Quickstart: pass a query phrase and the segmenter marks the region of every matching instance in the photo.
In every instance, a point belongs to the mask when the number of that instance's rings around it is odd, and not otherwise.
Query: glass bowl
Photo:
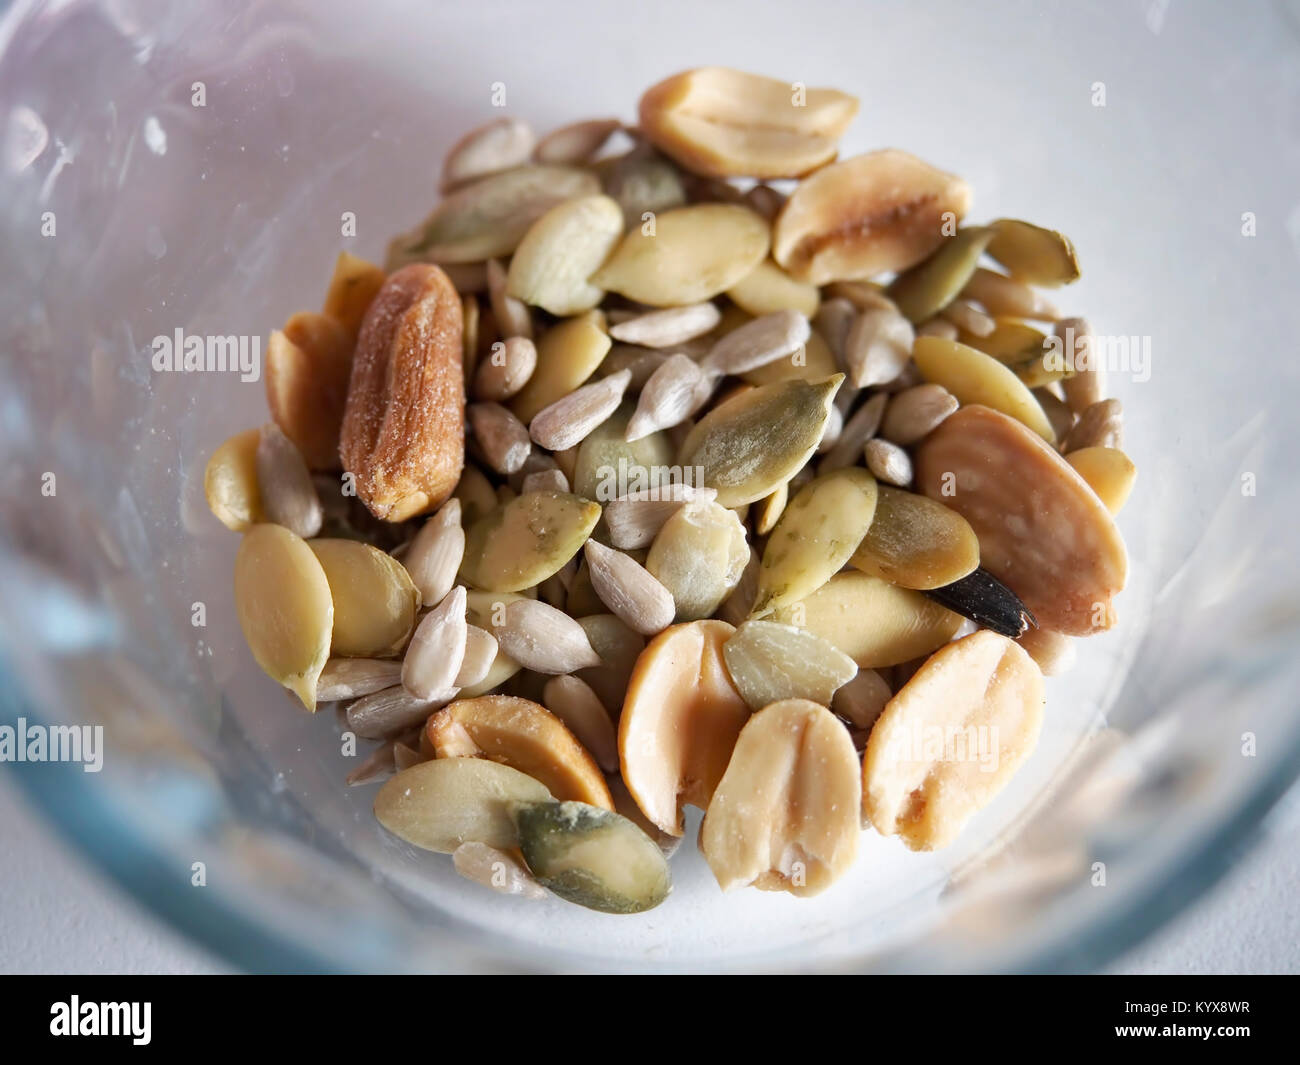
[[[5,722],[103,725],[102,772],[67,763],[13,767],[52,824],[155,911],[239,966],[279,970],[1061,970],[1099,966],[1196,897],[1234,860],[1300,767],[1295,536],[1297,254],[1300,244],[1300,58],[1295,4],[871,4],[655,4],[653,20],[611,3],[426,5],[113,2],[13,6],[0,24],[0,320],[4,357],[0,369],[0,712]],[[712,62],[854,91],[864,102],[843,151],[898,145],[968,178],[976,193],[973,221],[1011,214],[1058,227],[1076,240],[1085,276],[1059,299],[1107,337],[1132,340],[1109,385],[1126,407],[1126,447],[1142,472],[1122,519],[1133,566],[1116,630],[1081,644],[1077,669],[1050,682],[1046,726],[1036,755],[950,850],[919,856],[869,832],[853,874],[817,899],[718,891],[691,843],[674,858],[675,891],[663,907],[637,918],[598,915],[558,902],[516,903],[457,878],[445,858],[419,853],[383,833],[370,814],[374,786],[349,788],[337,714],[304,715],[257,670],[234,622],[230,573],[237,542],[205,510],[201,471],[216,443],[266,418],[262,384],[230,374],[153,371],[151,339],[184,333],[263,337],[296,308],[316,307],[338,250],[374,257],[432,206],[441,156],[463,131],[507,110],[543,130],[587,115],[632,115],[639,90],[673,71]]]

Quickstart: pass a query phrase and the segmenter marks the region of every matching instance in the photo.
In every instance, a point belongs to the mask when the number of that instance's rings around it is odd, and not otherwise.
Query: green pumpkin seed
[[[986,226],[959,230],[926,260],[903,273],[889,286],[887,293],[904,315],[914,323],[919,323],[938,313],[958,296],[977,268],[980,258],[995,236],[994,231]]]
[[[618,202],[623,212],[625,227],[630,229],[642,226],[646,212],[656,215],[687,204],[687,198],[680,171],[670,160],[646,147],[641,147],[610,161],[600,167],[604,192]]]
[[[585,438],[578,447],[572,482],[575,493],[585,498],[607,503],[629,492],[651,488],[662,480],[662,471],[671,469],[673,461],[673,447],[666,432],[655,432],[633,442],[625,441],[624,436],[634,410],[633,404],[625,403]],[[652,474],[660,477],[660,481],[652,480]]]
[[[1079,279],[1080,272],[1074,247],[1068,238],[1059,232],[1014,219],[998,219],[990,225],[994,235],[987,248],[988,254],[1005,268],[1014,280],[1053,288]]]
[[[905,588],[924,590],[947,585],[971,573],[979,565],[979,542],[969,524],[956,512],[930,498],[886,486],[879,486],[874,520],[850,561],[855,568]]]
[[[444,853],[452,853],[464,842],[479,842],[502,848],[512,848],[520,842],[510,806],[515,802],[548,802],[551,793],[540,782],[511,767],[483,758],[458,757],[429,760],[402,771],[385,783],[376,796],[374,804],[375,817],[390,832],[418,848]]]
[[[514,804],[513,812],[524,859],[538,881],[561,898],[596,911],[621,914],[640,913],[658,906],[667,896],[672,886],[667,861],[659,846],[630,820],[618,814],[585,803],[532,801]]]
[[[817,590],[847,563],[872,524],[877,505],[877,483],[870,473],[858,467],[845,467],[817,478],[798,491],[773,531],[764,550],[759,575],[758,594],[751,614],[761,618],[784,604],[800,600]]]
[[[467,530],[465,556],[460,570],[463,580],[477,588],[494,592],[518,591],[536,585],[561,569],[577,552],[595,527],[602,511],[599,505],[572,494],[544,491],[519,495],[477,521]]]
[[[678,622],[699,620],[710,617],[738,585],[749,557],[745,526],[734,512],[714,502],[700,501],[685,504],[672,514],[655,537],[646,560],[646,569],[669,590],[673,598]]]
[[[860,668],[878,668],[898,664],[926,655],[949,641],[962,623],[962,618],[915,591],[900,588],[865,573],[848,571],[836,575],[810,596],[777,610],[772,620],[806,629],[827,641],[852,658]]]
[[[845,376],[837,374],[816,382],[793,379],[756,387],[718,405],[691,430],[682,445],[681,464],[702,467],[704,485],[718,489],[717,503],[725,507],[736,507],[761,499],[790,478],[809,460],[820,442],[830,415],[830,405]]]
[[[756,711],[784,699],[798,698],[829,706],[835,691],[856,676],[857,667],[852,659],[823,639],[804,629],[762,620],[750,620],[742,624],[724,645],[723,652],[727,667],[737,689],[750,707]]]
[[[551,208],[571,198],[600,193],[598,180],[586,170],[555,166],[525,165],[480,179],[448,196],[418,228],[394,241],[389,253],[390,261],[429,261],[443,263],[471,263],[511,255],[533,223]]]

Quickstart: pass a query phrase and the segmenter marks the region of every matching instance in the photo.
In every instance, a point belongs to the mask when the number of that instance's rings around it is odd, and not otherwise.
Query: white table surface
[[[0,973],[211,973],[229,971],[222,962],[158,921],[92,869],[54,837],[38,814],[29,809],[13,782],[0,771],[0,850]],[[1108,968],[1109,973],[1193,974],[1244,973],[1300,973],[1300,898],[1295,889],[1300,880],[1300,793],[1293,793],[1270,820],[1268,838],[1207,896],[1177,920]]]

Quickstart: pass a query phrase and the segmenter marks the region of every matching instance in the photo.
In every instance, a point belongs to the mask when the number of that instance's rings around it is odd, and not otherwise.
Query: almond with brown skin
[[[429,264],[410,264],[389,277],[367,310],[357,343],[342,426],[340,450],[345,469],[355,475],[357,495],[377,517],[398,522],[436,507],[452,493],[463,467],[465,398],[462,364],[462,307],[458,294],[443,270]]]

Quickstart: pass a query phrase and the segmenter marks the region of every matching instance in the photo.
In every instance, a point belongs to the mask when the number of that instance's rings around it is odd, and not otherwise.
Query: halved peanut
[[[378,657],[395,654],[404,647],[414,628],[421,597],[407,571],[399,561],[368,544],[349,539],[316,539],[308,543],[324,570],[329,584],[333,605],[332,653],[339,656]]]
[[[579,801],[613,810],[613,799],[598,766],[588,751],[555,715],[531,700],[501,695],[489,695],[471,699],[459,699],[430,716],[425,732],[438,758],[459,757],[485,758],[515,768],[542,783],[557,799]]]
[[[604,314],[597,309],[560,322],[548,329],[536,343],[536,367],[521,390],[509,401],[510,409],[526,425],[541,410],[573,392],[591,376],[609,351],[612,343],[604,327]]]
[[[784,699],[804,699],[829,707],[835,691],[852,679],[858,669],[853,660],[826,641],[806,630],[768,621],[748,620],[741,625],[724,646],[724,658],[736,687],[754,711]]]
[[[1026,385],[1021,382],[1011,370],[984,352],[944,338],[932,336],[917,338],[912,357],[925,380],[944,386],[963,405],[977,404],[999,411],[1021,422],[1051,443],[1055,440],[1054,431],[1041,406]]]
[[[548,801],[551,797],[543,783],[508,766],[477,758],[457,758],[426,761],[402,771],[385,783],[374,798],[375,817],[385,829],[414,846],[441,853],[452,853],[465,842],[477,842],[500,848],[512,848],[519,844],[518,832],[511,814],[511,803],[525,801]]]
[[[803,898],[821,893],[849,868],[857,853],[861,791],[858,760],[848,731],[827,708],[799,698],[774,703],[753,716],[742,730],[728,766],[711,800],[700,832],[700,847],[722,890],[751,885],[764,890],[782,890]]]
[[[807,629],[851,657],[860,668],[877,668],[901,663],[931,652],[951,639],[964,619],[914,591],[900,588],[862,572],[848,571],[837,574],[810,596],[776,610],[771,620]]]
[[[816,451],[828,419],[831,402],[844,377],[837,374],[815,382],[793,379],[756,387],[721,403],[695,425],[682,444],[680,464],[702,467],[704,485],[718,489],[717,504],[734,508],[767,496],[777,485],[790,479]]]
[[[874,519],[850,561],[857,569],[905,588],[924,590],[949,584],[976,570],[980,560],[978,539],[968,523],[957,512],[930,498],[886,486],[880,486]]]
[[[645,225],[632,229],[615,249],[612,255],[590,280],[592,284],[641,303],[659,307],[680,306],[708,300],[732,287],[750,273],[767,255],[770,243],[768,222],[746,208],[725,204],[701,204],[670,210],[658,215],[650,232]]]
[[[1137,468],[1130,458],[1121,450],[1114,447],[1096,446],[1082,448],[1067,453],[1064,458],[1084,479],[1108,508],[1112,515],[1121,510],[1131,491],[1137,475]]]
[[[234,435],[223,443],[214,451],[205,468],[204,485],[207,503],[214,516],[232,531],[241,532],[265,520],[257,474],[257,451],[261,430],[253,428]]]
[[[679,73],[649,88],[639,103],[640,128],[654,144],[695,174],[713,177],[793,178],[807,174],[835,158],[839,139],[859,109],[857,98],[832,89],[806,89],[797,93],[792,83],[726,68],[706,67]]]
[[[1006,784],[1035,747],[1041,726],[1044,691],[1041,671],[1026,652],[1006,637],[984,630],[963,638],[933,654],[887,705],[872,730],[863,761],[863,813],[882,835],[899,835],[912,850],[934,850],[950,843],[973,814],[987,805]]]
[[[787,507],[768,540],[762,555],[757,597],[751,613],[761,618],[780,606],[805,598],[825,583],[847,563],[871,525],[877,504],[877,483],[870,473],[860,468],[850,466],[818,477],[801,489]]]
[[[512,257],[508,278],[508,289],[510,296],[559,316],[572,315],[595,307],[604,296],[604,291],[587,280],[603,263],[623,233],[623,213],[617,202],[603,194],[569,200],[551,208],[529,228]]]
[[[242,539],[235,561],[234,591],[236,608],[245,639],[259,666],[274,680],[293,691],[307,709],[315,711],[317,681],[329,656],[334,610],[329,583],[321,563],[305,541],[281,525],[261,524],[251,527]]]
[[[919,447],[916,454],[917,490],[953,508],[967,520],[979,538],[981,565],[1014,591],[1044,627],[1072,635],[1083,635],[1107,629],[1115,622],[1112,600],[1127,580],[1127,558],[1124,543],[1109,511],[1085,481],[1058,453],[1018,421],[985,406],[964,407],[944,421]]]
[[[713,501],[690,502],[676,510],[656,535],[646,559],[646,570],[671,593],[677,621],[692,621],[709,617],[737,586],[749,556],[745,528],[736,514]]]
[[[534,586],[560,570],[577,552],[595,527],[602,511],[599,505],[571,494],[543,491],[518,496],[473,523],[468,529],[461,577],[477,588],[494,592],[516,591]]]
[[[799,184],[778,217],[773,233],[773,257],[793,278],[819,285],[833,281],[870,277],[892,271],[901,271],[928,257],[943,241],[951,223],[961,220],[970,204],[970,189],[962,179],[942,171],[905,152],[889,149],[852,157],[826,166]]]
[[[751,712],[734,685],[723,659],[723,645],[735,630],[723,621],[705,620],[674,626],[652,639],[638,659],[628,685],[619,727],[620,774],[640,809],[652,823],[671,836],[683,835],[681,807],[686,804],[706,807],[725,771],[738,735]]]

